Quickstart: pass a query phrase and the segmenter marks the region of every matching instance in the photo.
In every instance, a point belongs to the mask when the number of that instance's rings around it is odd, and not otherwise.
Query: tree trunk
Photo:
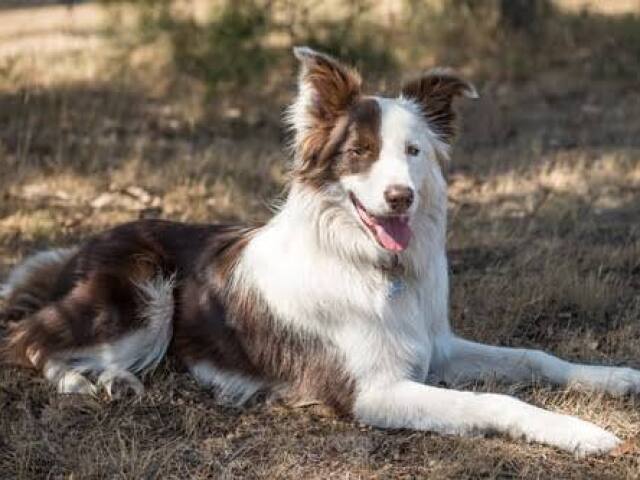
[[[538,25],[544,13],[551,9],[550,0],[500,0],[499,6],[500,12],[500,23],[507,29],[514,32],[519,32],[532,33]]]

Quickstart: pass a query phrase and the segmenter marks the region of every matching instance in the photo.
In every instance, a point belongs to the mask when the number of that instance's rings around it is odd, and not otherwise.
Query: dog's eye
[[[365,154],[366,153],[366,149],[362,147],[353,147],[348,150],[348,153],[353,156],[361,156]]]
[[[416,146],[410,144],[406,146],[406,154],[410,156],[416,156],[420,153],[420,149]]]

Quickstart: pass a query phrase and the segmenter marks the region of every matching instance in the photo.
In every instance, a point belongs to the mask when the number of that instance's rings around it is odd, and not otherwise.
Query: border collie
[[[76,248],[43,252],[28,259],[10,274],[3,289],[8,330],[0,345],[3,362],[37,369],[63,393],[95,394],[101,387],[111,396],[124,386],[140,393],[144,390],[138,375],[157,366],[169,349],[201,384],[212,389],[219,400],[241,405],[259,392],[276,393],[290,399],[319,401],[366,424],[380,427],[407,428],[459,435],[497,432],[585,455],[611,451],[621,442],[615,435],[583,420],[537,408],[510,396],[438,387],[489,378],[516,383],[539,381],[617,394],[640,392],[640,370],[572,364],[540,351],[489,346],[461,339],[452,332],[448,319],[448,271],[445,241],[447,207],[446,184],[443,172],[454,130],[453,100],[458,96],[477,97],[474,86],[445,70],[433,70],[407,83],[395,99],[363,94],[359,73],[329,56],[304,47],[293,49],[300,64],[299,93],[288,113],[294,148],[289,194],[281,210],[265,225],[196,225],[149,219],[125,224],[93,237]]]

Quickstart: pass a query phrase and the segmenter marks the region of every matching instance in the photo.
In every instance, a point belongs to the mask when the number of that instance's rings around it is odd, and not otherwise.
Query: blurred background
[[[402,79],[434,66],[453,67],[477,86],[481,99],[461,102],[462,123],[449,172],[450,254],[452,274],[452,322],[460,333],[485,342],[544,348],[571,359],[639,366],[640,346],[640,0],[324,0],[206,0],[74,1],[0,0],[0,278],[24,255],[47,246],[71,244],[97,230],[144,216],[190,221],[239,221],[268,219],[272,199],[283,194],[287,177],[286,131],[280,118],[295,92],[296,67],[290,46],[305,44],[334,54],[362,70],[367,90],[395,96]],[[0,471],[22,472],[24,479],[50,471],[87,477],[105,471],[138,477],[160,471],[197,475],[311,476],[368,475],[384,467],[389,475],[485,475],[633,477],[638,472],[638,457],[583,464],[542,447],[527,447],[495,438],[482,443],[399,432],[390,434],[288,414],[274,423],[258,411],[242,423],[197,394],[194,386],[169,370],[159,373],[153,403],[172,420],[136,410],[110,411],[111,431],[87,414],[88,404],[63,404],[27,375],[4,372],[0,378],[0,431],[13,432],[15,443],[0,445]],[[633,402],[517,388],[513,393],[528,401],[587,417],[629,439],[640,432],[639,416]],[[206,418],[214,418],[225,432],[219,443],[205,442],[213,434]],[[132,423],[157,433],[160,424],[172,426],[156,435],[142,435]],[[545,449],[545,459],[532,465],[527,456]],[[84,448],[87,462],[71,452],[88,444]],[[309,435],[294,439],[288,432],[298,429]],[[72,425],[84,420],[83,434]]]
[[[141,212],[196,220],[266,214],[264,203],[281,190],[284,169],[282,112],[295,92],[295,65],[290,46],[303,43],[331,53],[361,68],[370,91],[394,95],[402,79],[432,66],[451,66],[477,84],[483,99],[464,108],[464,128],[451,173],[473,173],[473,180],[541,166],[554,156],[607,148],[605,162],[619,162],[614,151],[637,146],[637,81],[640,76],[640,2],[633,0],[592,1],[570,0],[395,0],[375,1],[213,0],[65,1],[0,1],[0,167],[8,173],[0,180],[5,196],[0,218],[3,234],[20,230],[11,200],[46,198],[48,208],[38,214],[39,230],[60,222],[85,226],[88,212],[92,223],[121,221]],[[88,208],[69,214],[68,207]]]

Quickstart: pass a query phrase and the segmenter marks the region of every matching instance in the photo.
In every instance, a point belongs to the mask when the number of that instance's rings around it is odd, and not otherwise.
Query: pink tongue
[[[407,220],[393,217],[387,218],[378,218],[372,226],[378,240],[385,249],[393,251],[402,251],[406,249],[409,244],[412,233]]]

